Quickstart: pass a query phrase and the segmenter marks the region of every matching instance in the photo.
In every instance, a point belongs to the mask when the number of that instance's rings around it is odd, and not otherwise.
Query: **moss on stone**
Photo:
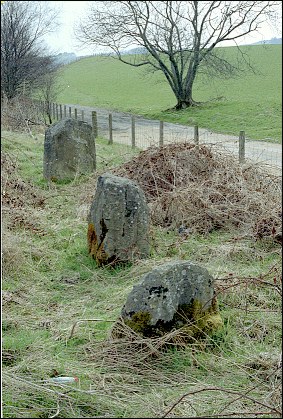
[[[131,318],[125,319],[125,323],[134,331],[146,337],[161,336],[173,330],[182,328],[182,330],[188,337],[188,342],[192,339],[199,339],[204,337],[208,334],[212,333],[223,326],[223,322],[218,309],[217,302],[214,300],[212,305],[205,311],[201,302],[197,300],[193,300],[192,303],[182,305],[174,316],[173,320],[169,322],[158,321],[158,323],[153,326],[150,324],[151,316],[149,312],[142,311],[134,313]]]
[[[184,326],[188,335],[194,338],[200,338],[215,331],[223,326],[223,321],[219,312],[218,306],[216,298],[213,298],[211,306],[206,310],[203,309],[203,306],[199,300],[195,300],[190,304],[181,306],[178,314],[174,318],[174,322],[182,316],[183,320]]]
[[[213,314],[208,314],[206,317],[204,327],[204,332],[209,333],[213,332],[218,329],[219,329],[224,326],[222,325],[224,324],[221,316],[220,313],[217,313]]]
[[[140,334],[145,335],[146,331],[151,327],[150,325],[150,321],[151,317],[150,313],[139,311],[141,312],[137,312],[132,315],[131,319],[125,319],[125,322],[131,329]]]

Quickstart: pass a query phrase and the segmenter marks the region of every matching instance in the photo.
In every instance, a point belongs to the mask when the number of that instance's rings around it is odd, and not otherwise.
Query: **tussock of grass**
[[[98,175],[132,159],[131,150],[122,146],[108,147],[104,141],[97,139],[98,171],[91,176],[78,178],[67,184],[47,184],[42,177],[43,137],[38,135],[38,140],[22,134],[3,133],[2,152],[10,155],[9,165],[4,164],[2,196],[5,209],[2,213],[3,278],[2,283],[2,399],[3,418],[32,418],[52,417],[77,418],[110,417],[244,417],[281,417],[281,368],[280,354],[281,332],[281,247],[273,240],[259,240],[236,231],[214,231],[206,235],[192,234],[186,237],[161,226],[151,226],[151,257],[117,269],[106,267],[98,268],[87,252],[87,228],[86,215],[94,194]],[[184,345],[181,331],[173,331],[161,339],[143,339],[119,321],[119,316],[128,294],[143,274],[157,265],[176,258],[191,260],[207,268],[215,278],[217,295],[224,326],[214,334],[190,345]],[[80,381],[70,384],[56,384],[49,381],[55,372],[60,376],[76,376]],[[21,214],[23,223],[14,222],[17,211]],[[39,226],[45,234],[29,225]],[[42,205],[36,206],[37,199],[43,200]],[[123,335],[122,339],[117,337],[117,329]],[[21,190],[16,184],[24,185]]]

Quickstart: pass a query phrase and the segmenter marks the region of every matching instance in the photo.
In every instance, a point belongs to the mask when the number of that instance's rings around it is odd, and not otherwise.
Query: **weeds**
[[[3,278],[2,283],[2,390],[3,418],[33,418],[154,417],[263,417],[268,418],[281,417],[281,264],[280,244],[266,237],[261,240],[238,231],[214,231],[205,235],[199,234],[180,235],[177,230],[151,225],[151,250],[150,258],[115,269],[108,267],[98,268],[87,252],[87,215],[95,191],[97,176],[110,168],[128,161],[133,157],[132,151],[122,146],[109,149],[104,140],[97,139],[99,162],[98,172],[63,185],[49,184],[42,177],[43,136],[36,141],[29,136],[3,132],[2,151],[8,165],[3,164],[2,195],[3,204],[2,221]],[[224,326],[220,331],[185,346],[181,330],[173,331],[161,338],[145,339],[124,325],[119,316],[128,294],[144,273],[161,263],[176,258],[190,260],[207,268],[215,278],[215,286]],[[49,381],[55,370],[60,375],[78,377],[79,381],[72,384],[56,384]],[[117,327],[124,338],[117,338]],[[23,222],[16,222],[19,213]]]

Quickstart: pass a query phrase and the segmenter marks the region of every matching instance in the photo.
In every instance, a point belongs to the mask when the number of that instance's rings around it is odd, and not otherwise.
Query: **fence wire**
[[[179,142],[197,142],[200,144],[210,144],[217,145],[222,150],[239,156],[240,141],[238,136],[233,135],[216,133],[209,130],[197,127],[197,139],[196,136],[196,127],[152,120],[122,112],[117,112],[99,108],[94,108],[78,105],[68,104],[64,105],[52,104],[51,109],[53,109],[53,122],[63,117],[72,117],[93,124],[92,114],[96,111],[97,127],[97,133],[98,137],[108,139],[109,142],[124,144],[142,149],[146,149],[151,146],[156,146],[169,144]],[[244,159],[257,164],[264,164],[269,165],[272,170],[282,176],[282,145],[280,144],[256,140],[252,140],[247,137],[248,133],[244,133],[245,135],[243,147]]]

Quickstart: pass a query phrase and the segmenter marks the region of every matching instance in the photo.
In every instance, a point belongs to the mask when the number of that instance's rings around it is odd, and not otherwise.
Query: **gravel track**
[[[84,121],[91,123],[91,112],[96,110],[98,125],[98,135],[105,138],[109,139],[109,114],[112,113],[112,125],[113,141],[120,143],[131,145],[131,114],[123,112],[118,112],[107,109],[70,104],[66,107],[72,107],[72,114],[77,108],[79,120],[81,117],[81,112],[84,111]],[[255,141],[246,139],[245,146],[245,157],[255,163],[270,165],[270,169],[275,173],[282,175],[282,145],[264,141]],[[145,149],[152,145],[159,145],[159,121],[147,119],[139,116],[135,116],[135,145],[141,149]],[[199,128],[199,143],[216,144],[224,150],[238,155],[239,151],[239,140],[237,136],[215,133],[206,129]],[[187,141],[193,141],[194,135],[194,127],[184,126],[185,125],[164,122],[164,144]]]

